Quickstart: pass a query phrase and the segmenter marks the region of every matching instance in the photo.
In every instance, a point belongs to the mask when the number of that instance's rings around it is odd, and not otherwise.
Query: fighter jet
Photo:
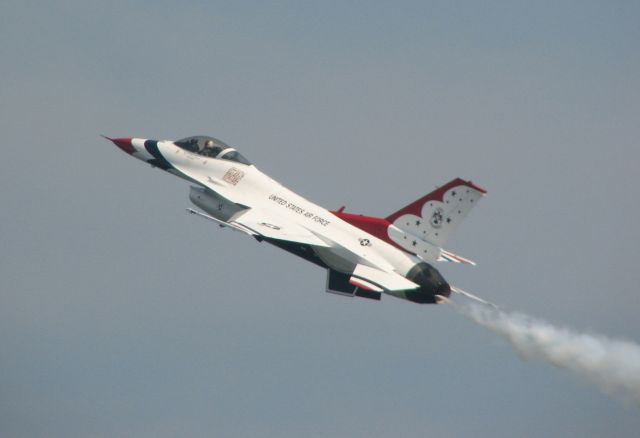
[[[476,264],[444,249],[443,245],[486,191],[469,181],[457,178],[384,218],[348,213],[341,209],[330,211],[306,199],[285,187],[262,172],[239,152],[216,138],[205,136],[194,136],[175,141],[134,138],[106,138],[128,154],[191,183],[189,200],[201,210],[189,208],[189,212],[215,222],[219,225],[248,235],[260,242],[267,242],[326,269],[326,291],[345,296],[381,300],[382,293],[417,303],[442,303],[455,291],[433,265],[438,262]]]

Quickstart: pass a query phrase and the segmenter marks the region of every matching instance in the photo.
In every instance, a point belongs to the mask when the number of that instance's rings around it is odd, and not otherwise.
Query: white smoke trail
[[[555,366],[573,371],[588,381],[595,384],[608,394],[618,396],[628,401],[634,401],[640,406],[640,346],[630,341],[613,339],[603,336],[580,333],[564,328],[558,328],[546,322],[518,313],[508,313],[499,309],[477,303],[461,304],[452,302],[459,312],[479,324],[502,336],[526,359],[540,359],[548,361]]]

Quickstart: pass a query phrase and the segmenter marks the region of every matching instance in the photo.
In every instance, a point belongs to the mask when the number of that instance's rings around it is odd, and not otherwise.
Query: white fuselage
[[[326,209],[311,202],[285,187],[260,171],[253,165],[248,165],[228,160],[206,157],[184,150],[171,141],[159,141],[156,148],[172,167],[169,172],[214,192],[224,200],[219,207],[206,211],[213,216],[224,220],[224,201],[260,210],[268,211],[291,222],[295,222],[327,243],[327,247],[312,247],[323,262],[331,268],[340,272],[351,272],[356,265],[361,264],[388,271],[393,271],[403,276],[414,266],[422,260],[416,256],[401,250],[386,242],[344,221]],[[136,150],[133,155],[145,161],[153,158],[144,147],[145,139],[132,139],[132,144]]]

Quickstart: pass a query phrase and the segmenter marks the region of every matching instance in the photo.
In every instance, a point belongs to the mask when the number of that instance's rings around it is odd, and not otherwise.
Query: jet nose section
[[[118,147],[125,152],[129,154],[133,154],[136,150],[134,146],[132,144],[132,139],[130,138],[111,138],[106,136],[102,136],[105,138],[111,141]]]

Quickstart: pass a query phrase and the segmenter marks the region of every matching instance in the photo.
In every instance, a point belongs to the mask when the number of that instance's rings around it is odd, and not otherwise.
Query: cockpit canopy
[[[192,136],[173,142],[178,146],[183,149],[193,153],[208,157],[233,161],[247,165],[251,164],[246,158],[233,148],[221,141],[215,138],[207,136]]]

